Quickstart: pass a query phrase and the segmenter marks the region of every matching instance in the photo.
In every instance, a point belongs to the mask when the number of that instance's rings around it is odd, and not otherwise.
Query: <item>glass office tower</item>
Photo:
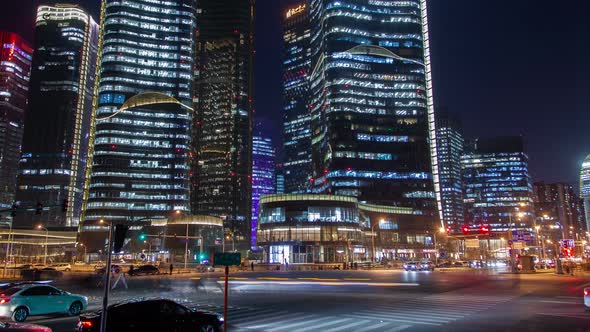
[[[463,154],[464,140],[462,135],[461,124],[457,117],[445,110],[437,110],[437,124],[436,128],[437,132],[437,144],[441,191],[443,223],[446,229],[453,233],[459,233],[464,222],[463,207],[463,193],[461,173],[461,155]]]
[[[271,138],[260,135],[254,135],[252,145],[253,149],[252,158],[253,156],[252,176],[252,203],[251,244],[253,248],[256,247],[256,234],[258,223],[259,205],[260,197],[264,195],[275,193],[275,150],[272,144]]]
[[[308,2],[303,2],[290,8],[285,12],[283,38],[284,45],[283,56],[283,88],[284,110],[284,159],[283,167],[285,182],[285,193],[298,193],[305,192],[309,187],[309,180],[312,176],[311,149],[311,119],[308,105],[310,96],[309,79],[311,60],[309,6]]]
[[[240,250],[250,248],[251,225],[252,125],[253,108],[254,16],[253,1],[245,0],[198,0],[197,19],[199,28],[197,36],[196,52],[197,62],[195,74],[195,119],[193,123],[193,133],[191,206],[195,213],[223,217],[227,235],[232,237]]]
[[[580,175],[580,194],[583,201],[584,210],[585,214],[586,228],[590,232],[590,154],[585,159],[582,164]]]
[[[33,64],[22,152],[19,168],[18,186],[16,197],[22,207],[33,208],[38,203],[43,203],[45,210],[42,217],[45,223],[56,226],[76,226],[79,222],[82,206],[83,191],[88,157],[88,142],[90,130],[95,80],[99,26],[85,10],[75,5],[58,5],[52,6],[40,6],[37,10]],[[17,215],[16,219],[20,226],[32,226],[34,215],[32,211],[22,212]]]
[[[465,217],[465,225],[471,228],[476,228],[483,225],[490,226],[492,231],[506,231],[510,229],[526,229],[531,230],[534,224],[533,191],[528,169],[528,157],[525,152],[522,137],[512,137],[478,138],[466,144],[464,153],[461,159],[464,191]]]
[[[18,164],[20,155],[25,113],[31,68],[32,55],[33,51],[29,43],[15,33],[0,31],[0,209],[9,209],[14,202]]]
[[[132,220],[168,217],[172,211],[189,211],[189,164],[194,54],[194,41],[196,25],[195,0],[154,1],[134,0],[106,0],[102,2],[101,41],[99,52],[99,78],[94,122],[92,170],[87,188],[87,200],[84,220],[93,221],[100,219]]]
[[[311,180],[315,192],[357,197],[359,201],[392,206],[412,207],[433,215],[436,210],[435,193],[438,193],[438,166],[436,160],[435,124],[430,71],[426,1],[324,0],[313,0],[310,5],[311,29],[312,70],[309,83],[312,95],[309,105],[311,113],[313,176]]]

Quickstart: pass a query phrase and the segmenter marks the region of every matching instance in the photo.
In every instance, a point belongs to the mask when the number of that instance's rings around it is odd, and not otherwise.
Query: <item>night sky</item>
[[[429,13],[435,97],[435,104],[458,114],[463,123],[465,137],[524,134],[533,181],[562,181],[577,184],[581,162],[590,151],[590,102],[588,96],[590,89],[590,49],[588,34],[590,29],[586,15],[590,6],[586,0],[577,0],[564,2],[544,0],[430,0]],[[285,7],[296,2],[291,0],[257,0],[256,16],[256,38],[257,60],[255,88],[256,117],[278,142],[281,138],[282,115],[281,82],[282,13]],[[48,2],[39,0],[3,0],[0,15],[0,29],[14,31],[32,41],[35,9],[38,4]],[[98,21],[99,0],[80,0],[76,2],[92,11]]]

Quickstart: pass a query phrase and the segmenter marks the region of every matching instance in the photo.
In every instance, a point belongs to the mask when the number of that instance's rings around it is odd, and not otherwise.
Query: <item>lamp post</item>
[[[143,242],[148,245],[148,261],[152,261],[150,260],[151,250],[151,241],[144,240]]]
[[[85,249],[84,250],[83,261],[86,262],[86,258],[85,260],[87,252],[86,246],[82,243],[78,244]]]
[[[376,251],[375,250],[375,239],[376,235],[375,230],[375,226],[381,225],[381,224],[385,223],[385,220],[383,219],[382,218],[379,222],[371,226],[372,238],[372,261],[375,262]]]
[[[11,256],[12,246],[12,221],[9,222],[9,231],[6,249],[6,256],[4,270],[4,275],[6,275],[7,271],[7,266]]]
[[[235,252],[235,243],[233,233],[230,237],[230,235],[228,235],[224,238],[229,240],[231,236],[232,244],[232,251]],[[225,241],[222,242],[224,242],[223,244],[223,248],[225,248]],[[222,250],[225,251],[225,249]]]
[[[47,258],[48,252],[48,247],[47,249],[48,243],[48,229],[42,226],[43,225],[38,225],[37,227],[38,229],[42,229],[46,231],[45,238],[45,251],[43,264],[46,265]]]
[[[540,242],[541,242],[542,248],[541,255],[543,260],[546,256],[545,249],[545,243],[541,237],[540,234],[540,230],[541,226],[537,225],[536,224],[535,228],[537,235],[537,241]]]

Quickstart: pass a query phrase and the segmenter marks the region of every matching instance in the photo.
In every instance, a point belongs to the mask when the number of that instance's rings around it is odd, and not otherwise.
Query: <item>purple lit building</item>
[[[260,196],[274,193],[275,189],[275,151],[270,138],[259,135],[253,136],[252,155],[253,164],[252,165],[252,211],[251,234],[251,245],[253,248],[257,246],[256,238],[256,234],[258,223],[258,211]]]

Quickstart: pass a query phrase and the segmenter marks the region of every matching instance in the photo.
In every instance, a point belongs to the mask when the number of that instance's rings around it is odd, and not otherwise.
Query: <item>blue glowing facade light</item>
[[[311,120],[311,143],[313,176],[310,180],[314,192],[357,197],[361,201],[420,209],[435,216],[437,208],[438,180],[434,112],[429,53],[428,26],[425,1],[311,0],[310,5],[310,21],[311,69],[308,82],[311,93],[308,104]]]
[[[189,212],[189,178],[190,130],[192,119],[194,55],[194,42],[196,25],[195,0],[156,1],[130,0],[126,1],[106,0],[102,2],[101,31],[99,50],[99,79],[95,101],[95,127],[92,133],[92,170],[86,188],[85,220],[107,219],[126,220],[167,217],[173,210]]]
[[[260,197],[264,195],[275,193],[275,151],[270,138],[256,135],[253,138],[253,149],[252,156],[253,160],[252,171],[252,200],[251,245],[253,248],[257,246],[256,241],[256,235],[258,224],[259,205]]]

